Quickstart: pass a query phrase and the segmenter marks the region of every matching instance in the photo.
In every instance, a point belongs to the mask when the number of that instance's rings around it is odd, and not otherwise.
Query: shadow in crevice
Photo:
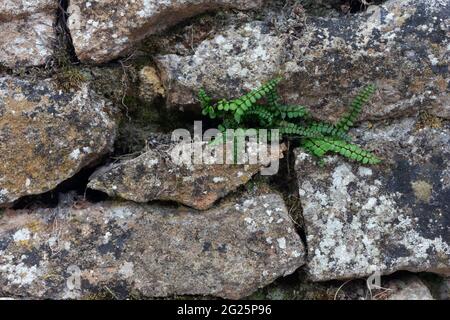
[[[73,46],[71,34],[69,29],[67,25],[68,14],[67,10],[69,5],[70,0],[58,0],[58,7],[56,23],[55,22],[56,38],[55,51],[60,50],[64,50],[70,59],[71,63],[80,63],[76,55],[74,46]]]
[[[55,188],[47,192],[36,195],[25,196],[21,198],[14,203],[13,208],[17,210],[22,209],[45,208],[54,208],[60,205],[68,205],[78,200],[81,200],[93,203],[107,200],[109,198],[105,193],[87,188],[90,175],[99,167],[88,167],[90,168],[85,168],[70,178],[62,182]]]
[[[300,0],[299,2],[303,7],[307,13],[313,16],[325,16],[330,13],[339,15],[354,14],[366,11],[370,5],[378,5],[383,4],[387,0]]]

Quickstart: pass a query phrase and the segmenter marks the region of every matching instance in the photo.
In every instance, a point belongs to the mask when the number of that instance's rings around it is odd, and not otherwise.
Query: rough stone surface
[[[118,298],[122,299],[130,296],[155,297],[182,295],[205,295],[236,299],[249,295],[259,287],[266,285],[278,277],[292,273],[304,262],[304,253],[301,240],[295,231],[282,198],[278,194],[265,193],[256,195],[248,195],[205,212],[154,205],[143,205],[130,202],[115,203],[109,202],[93,204],[79,203],[72,206],[32,211],[7,211],[0,219],[0,296],[38,298],[92,298],[108,289]]]
[[[0,33],[2,36],[0,39],[0,64],[11,68],[25,66],[31,66],[42,65],[52,55],[53,40],[55,39],[55,35],[53,26],[56,20],[56,13],[58,6],[57,1],[49,0],[25,1],[27,0],[15,0],[13,1],[2,1],[0,4]]]
[[[164,87],[162,85],[159,77],[155,68],[151,66],[144,66],[139,72],[139,78],[140,82],[139,89],[139,97],[144,101],[149,103],[153,103],[158,97],[164,97],[165,95]]]
[[[161,79],[166,89],[168,106],[175,106],[184,107],[197,104],[197,90],[203,87],[210,94],[217,98],[238,96],[249,90],[253,89],[274,76],[282,68],[283,56],[286,49],[283,37],[279,37],[263,22],[253,21],[237,29],[232,27],[224,33],[216,35],[213,39],[203,41],[196,49],[194,55],[181,56],[174,54],[156,56],[156,62],[161,74]]]
[[[378,166],[366,167],[351,163],[338,156],[330,156],[326,158],[324,167],[320,167],[312,157],[302,151],[297,152],[296,167],[307,235],[308,251],[308,271],[311,278],[315,280],[343,279],[369,276],[377,270],[382,274],[388,274],[397,270],[424,271],[446,274],[450,273],[450,127],[447,122],[441,129],[424,128],[418,129],[414,119],[407,119],[388,125],[379,125],[371,129],[366,127],[352,131],[360,145],[370,150],[375,150],[385,161]]]
[[[83,61],[101,63],[118,57],[129,51],[133,45],[147,36],[161,31],[185,19],[207,11],[227,8],[248,9],[258,7],[263,0],[252,1],[246,0],[216,0],[212,1],[174,0],[159,1],[155,0],[129,0],[125,1],[119,0],[110,0],[98,2],[82,0],[72,0],[68,8],[69,16],[68,24],[77,56]]]
[[[43,193],[55,187],[61,182],[77,173],[80,169],[94,161],[111,149],[114,140],[116,124],[113,117],[110,113],[111,107],[89,89],[88,85],[84,84],[80,90],[69,93],[65,93],[59,90],[51,79],[30,81],[8,76],[0,78],[0,204],[9,204],[22,196]]]
[[[379,89],[372,103],[364,112],[362,119],[378,119],[413,113],[419,109],[428,109],[435,114],[450,119],[449,82],[449,58],[450,2],[438,0],[409,0],[403,1],[391,0],[380,6],[372,6],[365,12],[334,18],[306,16],[302,10],[294,7],[291,15],[285,18],[280,14],[270,21],[254,21],[241,26],[230,25],[227,30],[199,44],[194,54],[183,56],[172,54],[159,56],[156,60],[167,92],[167,100],[170,106],[186,107],[195,104],[198,88],[203,87],[216,98],[235,97],[280,74],[286,78],[281,87],[281,92],[288,103],[296,103],[310,106],[318,117],[336,120],[358,89],[369,83],[375,83]]]
[[[179,154],[186,159],[192,160],[188,149],[181,148],[179,153],[175,151],[176,144],[163,145],[151,149],[134,159],[122,161],[100,169],[91,176],[88,187],[105,192],[112,197],[118,197],[139,202],[147,202],[153,200],[168,200],[175,201],[194,208],[202,210],[210,208],[216,201],[247,182],[264,166],[269,164],[271,160],[276,161],[283,156],[281,147],[277,152],[269,153],[268,157],[256,164],[226,165],[213,162],[214,158],[203,158],[212,160],[207,163],[195,164],[185,161],[179,162]],[[188,144],[194,150],[196,144],[205,155],[208,149],[203,143]],[[255,154],[258,149],[249,147],[247,152]]]
[[[416,276],[409,276],[401,279],[391,280],[388,285],[388,289],[392,290],[386,300],[434,300],[433,296],[427,286]]]

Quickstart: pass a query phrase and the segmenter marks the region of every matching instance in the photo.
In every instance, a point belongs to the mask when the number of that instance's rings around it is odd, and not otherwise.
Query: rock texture
[[[0,39],[0,64],[10,68],[28,66],[42,65],[52,55],[53,42],[55,35],[53,27],[56,20],[58,4],[57,1],[49,0],[38,0],[34,1],[20,0],[0,2],[0,33],[2,36]]]
[[[162,85],[156,69],[151,66],[144,66],[139,72],[139,79],[140,83],[139,88],[139,98],[148,103],[153,103],[156,99],[160,97],[164,97],[165,95],[164,87]]]
[[[387,300],[434,300],[433,296],[427,286],[416,276],[410,276],[408,277],[402,277],[404,278],[389,281],[388,288],[390,291]]]
[[[264,166],[269,164],[271,160],[276,161],[283,156],[282,149],[256,164],[228,165],[215,162],[210,164],[206,163],[196,164],[185,162],[181,163],[177,162],[179,152],[174,152],[175,144],[166,145],[162,144],[148,151],[136,158],[113,164],[108,167],[101,168],[91,176],[88,187],[105,192],[112,197],[118,197],[139,202],[147,202],[153,200],[168,200],[175,201],[194,208],[202,210],[210,208],[216,201],[247,182]],[[196,144],[206,154],[208,146],[201,143],[188,144],[194,149]],[[249,152],[256,153],[257,149],[248,148]]]
[[[72,207],[62,207],[32,211],[8,211],[0,219],[0,296],[39,298],[92,298],[108,289],[118,298],[135,297],[158,297],[180,295],[205,295],[236,299],[246,296],[277,278],[291,273],[304,263],[304,253],[302,243],[294,228],[281,197],[270,192],[241,198],[205,212],[152,205],[141,205],[130,202],[87,204],[79,203]]]
[[[308,251],[308,270],[310,277],[314,280],[342,279],[369,276],[377,270],[382,274],[388,274],[397,270],[426,271],[446,274],[450,274],[450,127],[448,123],[437,129],[427,127],[419,129],[414,119],[407,119],[388,125],[379,125],[372,129],[365,127],[352,131],[360,145],[377,152],[385,161],[379,166],[367,167],[347,162],[342,157],[332,156],[326,158],[324,167],[320,167],[309,155],[301,151],[297,152],[296,167],[307,235]]]
[[[372,6],[365,12],[335,18],[307,17],[301,7],[293,7],[290,15],[285,16],[274,13],[269,21],[255,21],[242,25],[230,25],[227,30],[201,42],[192,55],[182,56],[174,54],[162,55],[156,58],[167,93],[167,100],[170,106],[186,107],[195,104],[198,88],[203,87],[216,98],[240,96],[245,90],[254,88],[279,74],[285,77],[281,90],[286,102],[311,106],[316,116],[330,120],[336,120],[357,90],[368,83],[375,83],[379,90],[370,107],[365,109],[362,119],[378,119],[413,113],[422,108],[440,116],[450,118],[449,82],[449,58],[450,2],[435,0],[409,0],[403,1],[391,0],[380,6]]]
[[[77,56],[83,61],[99,63],[108,61],[118,57],[129,51],[133,45],[147,36],[161,31],[185,19],[206,11],[229,8],[246,9],[257,8],[263,0],[252,1],[246,0],[218,0],[210,1],[176,0],[159,1],[155,0],[110,0],[99,2],[80,0],[71,0],[68,8],[69,16],[68,24]]]
[[[114,140],[116,124],[111,112],[111,106],[92,92],[85,83],[80,90],[69,93],[61,92],[51,79],[32,81],[24,80],[14,77],[7,76],[0,78],[0,205],[11,203],[22,196],[43,193],[55,187],[61,182],[77,173],[80,169],[96,160],[111,149]]]

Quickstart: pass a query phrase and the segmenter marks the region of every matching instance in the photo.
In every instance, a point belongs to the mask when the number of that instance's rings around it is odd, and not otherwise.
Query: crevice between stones
[[[299,4],[300,3],[304,8],[307,14],[314,16],[324,16],[330,13],[334,15],[336,14],[341,15],[351,14],[355,14],[366,11],[370,5],[381,5],[388,0],[300,0]]]
[[[279,171],[276,175],[272,176],[269,180],[270,185],[281,194],[288,210],[288,213],[292,220],[296,231],[300,237],[305,248],[305,255],[307,252],[306,229],[304,222],[302,206],[299,194],[299,189],[297,177],[295,170],[295,156],[294,149],[298,147],[296,143],[290,140],[284,141],[287,145],[288,149],[285,154],[283,159],[280,160],[280,164]]]
[[[61,206],[69,206],[79,201],[94,203],[104,201],[109,198],[105,193],[87,188],[88,180],[91,175],[98,167],[103,165],[103,162],[97,166],[86,167],[82,169],[76,174],[60,183],[60,184],[51,190],[41,194],[25,196],[20,198],[13,204],[12,209],[18,210],[23,209],[54,208]]]
[[[75,52],[70,31],[67,25],[68,14],[67,10],[70,2],[69,0],[58,0],[58,6],[57,17],[55,27],[56,37],[57,41],[54,54],[62,54],[60,50],[66,51],[65,52],[70,59],[72,63],[79,63],[78,59]]]

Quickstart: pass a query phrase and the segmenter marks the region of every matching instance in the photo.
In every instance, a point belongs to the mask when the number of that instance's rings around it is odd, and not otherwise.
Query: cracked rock
[[[295,231],[282,198],[274,193],[261,193],[256,195],[247,195],[213,209],[199,213],[192,209],[153,205],[138,204],[131,202],[78,203],[72,207],[16,211],[8,210],[0,218],[0,296],[61,299],[91,298],[100,295],[107,288],[116,298],[139,297],[162,297],[180,295],[204,295],[235,299],[244,297],[281,276],[290,274],[303,264],[304,252],[301,240]]]
[[[380,165],[368,167],[349,162],[338,156],[325,157],[325,167],[320,167],[312,157],[297,149],[296,167],[307,235],[308,251],[308,271],[310,278],[317,281],[363,277],[367,277],[376,272],[386,275],[398,270],[435,272],[446,275],[450,274],[450,125],[444,122],[440,128],[420,127],[415,119],[410,118],[387,125],[379,125],[371,129],[366,127],[353,130],[359,144],[370,150],[375,150],[384,160]]]
[[[111,150],[115,136],[116,122],[110,105],[90,90],[88,84],[83,84],[79,90],[68,93],[60,91],[51,79],[31,81],[8,76],[0,79],[0,205],[10,204],[22,196],[43,193],[54,188],[60,183],[76,174],[80,169],[92,163]]]

